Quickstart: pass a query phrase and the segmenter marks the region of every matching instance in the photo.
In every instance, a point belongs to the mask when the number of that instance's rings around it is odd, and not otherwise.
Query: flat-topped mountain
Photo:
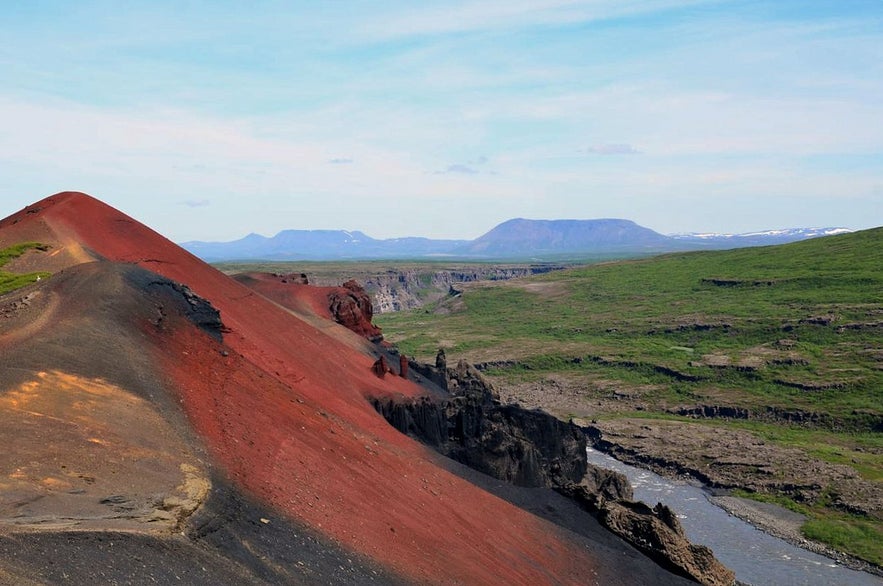
[[[503,223],[467,245],[456,249],[459,254],[498,257],[525,256],[541,256],[587,253],[659,251],[671,245],[671,239],[628,220],[618,219],[572,220],[542,220],[514,219]]]

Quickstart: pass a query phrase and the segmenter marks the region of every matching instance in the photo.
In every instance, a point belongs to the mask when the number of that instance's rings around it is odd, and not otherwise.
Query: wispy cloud
[[[474,175],[480,172],[476,169],[464,164],[453,164],[447,166],[444,170],[436,171],[435,174],[457,174]]]
[[[482,170],[481,167],[487,164],[489,160],[487,156],[482,155],[468,160],[464,163],[456,163],[448,165],[445,169],[433,172],[438,175],[449,174],[475,175],[483,173],[491,174],[495,174],[494,172]]]
[[[508,30],[529,27],[547,27],[599,21],[651,13],[673,8],[682,8],[694,5],[713,4],[713,0],[597,0],[593,1],[577,0],[471,0],[452,6],[446,2],[434,6],[415,8],[369,22],[362,30],[366,34],[383,38],[407,37],[423,35],[434,35],[492,30]]]
[[[333,158],[328,160],[328,163],[334,165],[346,165],[355,163],[353,158]]]

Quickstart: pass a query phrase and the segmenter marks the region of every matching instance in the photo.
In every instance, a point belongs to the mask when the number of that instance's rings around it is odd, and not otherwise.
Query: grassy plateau
[[[883,413],[883,228],[776,247],[676,254],[642,260],[593,265],[517,281],[472,284],[459,297],[442,300],[447,312],[428,307],[421,311],[384,314],[376,319],[388,339],[409,355],[431,360],[439,347],[477,363],[511,361],[490,373],[508,380],[542,377],[548,371],[602,377],[655,387],[653,401],[700,399],[747,408],[772,406],[821,412],[834,416],[833,427],[867,428],[866,420]]]

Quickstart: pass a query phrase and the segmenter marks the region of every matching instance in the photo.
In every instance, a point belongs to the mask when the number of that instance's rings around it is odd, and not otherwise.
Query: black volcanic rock
[[[385,398],[372,401],[376,410],[396,429],[416,438],[452,459],[489,476],[522,487],[551,488],[592,514],[606,527],[673,572],[709,586],[730,586],[735,583],[734,573],[721,564],[707,547],[690,543],[673,511],[661,504],[651,507],[641,502],[634,502],[632,489],[625,475],[587,464],[586,455],[586,436],[580,428],[539,410],[526,410],[516,404],[502,405],[491,384],[474,367],[461,360],[455,369],[417,364],[415,369],[433,380],[444,370],[450,395],[443,398],[397,399]]]
[[[135,286],[140,287],[155,299],[156,317],[153,322],[156,327],[161,328],[170,307],[187,317],[190,321],[219,342],[223,342],[223,335],[225,327],[221,320],[220,313],[209,301],[197,295],[187,286],[159,276],[141,268],[131,270],[126,276]]]
[[[520,486],[543,487],[559,487],[579,482],[586,474],[586,438],[580,429],[541,411],[523,409],[516,405],[501,405],[493,388],[474,367],[462,361],[453,369],[446,369],[447,385],[450,395],[447,399],[389,400],[374,400],[375,408],[397,429],[418,439],[451,458],[485,474]]]

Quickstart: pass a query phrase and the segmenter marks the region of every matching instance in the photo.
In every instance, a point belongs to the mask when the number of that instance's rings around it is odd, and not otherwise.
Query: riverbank
[[[823,544],[806,539],[799,530],[805,520],[805,516],[771,503],[765,503],[744,498],[725,495],[709,496],[709,501],[736,517],[743,520],[762,531],[808,551],[822,555],[845,567],[883,577],[883,569],[867,562],[840,552]]]
[[[625,475],[633,487],[635,498],[650,503],[662,502],[675,511],[688,537],[692,542],[710,547],[718,559],[735,572],[739,584],[755,586],[882,586],[883,580],[880,576],[845,564],[800,546],[805,544],[777,537],[718,505],[712,492],[691,478],[672,474],[661,475],[647,469],[624,463],[599,450],[590,448],[587,452],[588,461],[597,466],[614,470]],[[742,507],[742,513],[756,522],[764,519],[768,527],[790,527],[792,538],[798,536],[800,516],[779,507],[727,496],[725,501],[736,507]]]
[[[759,430],[747,429],[733,421],[675,418],[662,414],[654,419],[640,393],[595,392],[582,381],[561,375],[535,381],[511,382],[500,379],[495,381],[504,401],[547,410],[564,419],[573,419],[595,436],[597,448],[626,463],[648,469],[670,478],[691,478],[725,495],[736,488],[757,494],[780,495],[821,513],[833,533],[844,527],[852,541],[841,548],[845,551],[867,552],[871,559],[883,559],[883,539],[862,533],[870,526],[880,533],[883,516],[883,483],[874,480],[883,451],[874,441],[850,444],[851,438],[793,426],[760,426]],[[825,556],[852,567],[872,568],[877,575],[881,575],[881,567],[817,542],[812,551],[827,552]],[[769,528],[768,532],[784,533],[795,544],[806,547],[806,540],[792,524],[787,527]],[[837,458],[823,459],[813,452],[824,452]]]
[[[775,492],[778,486],[775,472],[787,469],[792,491],[802,491],[806,494],[819,490],[819,481],[828,478],[838,479],[841,486],[859,484],[877,489],[860,491],[863,505],[879,502],[879,488],[852,476],[854,471],[809,458],[798,450],[776,447],[758,440],[746,432],[713,428],[678,422],[622,419],[602,422],[581,422],[595,448],[624,463],[651,470],[663,477],[700,483],[707,490],[712,490],[711,502],[762,531],[802,549],[824,556],[845,567],[883,577],[883,568],[818,542],[806,538],[801,531],[805,516],[777,505],[734,496],[729,492],[735,488],[760,492]]]

